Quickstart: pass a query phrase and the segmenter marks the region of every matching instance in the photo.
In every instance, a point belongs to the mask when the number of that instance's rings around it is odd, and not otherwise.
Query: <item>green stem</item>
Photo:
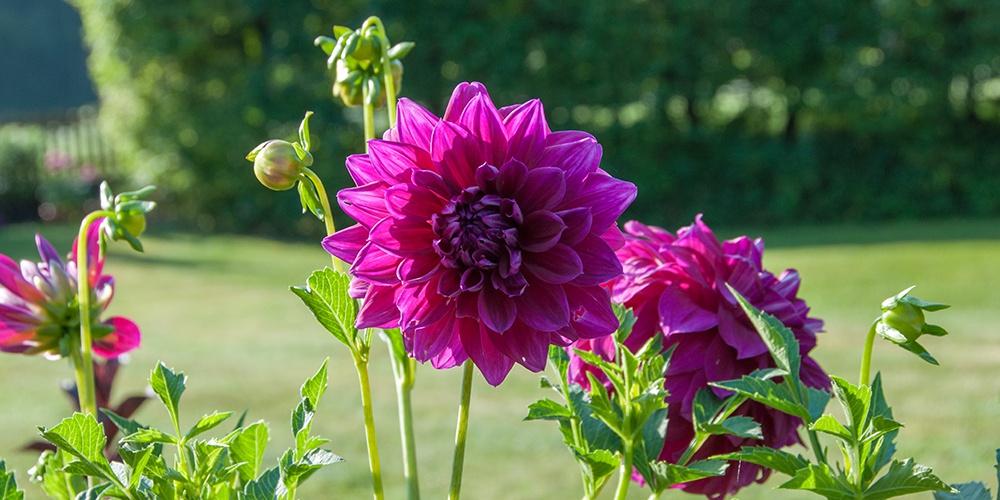
[[[380,500],[384,498],[381,469],[377,444],[369,377],[367,356],[355,352],[354,359],[355,365],[358,373],[361,390],[362,402],[365,425],[365,432],[369,458],[370,470],[372,475],[373,491],[373,496],[376,500]]]
[[[77,376],[78,392],[81,410],[85,414],[91,414],[97,418],[96,395],[93,367],[92,354],[91,296],[91,285],[89,281],[88,251],[87,238],[89,227],[92,223],[101,218],[112,214],[106,211],[96,211],[83,218],[77,240],[77,290],[80,324],[80,337],[73,356]]]
[[[323,220],[326,227],[327,235],[333,235],[336,231],[335,223],[328,195],[320,178],[310,168],[302,167],[302,174],[315,188],[323,208],[324,214]],[[342,261],[334,256],[331,256],[334,269],[340,272],[344,272]]]
[[[634,445],[630,439],[623,441],[623,458],[618,485],[615,496],[615,500],[626,500],[631,480],[633,464],[632,459]],[[630,432],[630,429],[625,429],[626,432]]]
[[[463,377],[461,397],[458,416],[451,482],[448,500],[457,500],[460,494],[465,452],[468,420],[473,374],[473,364],[471,359],[465,362],[463,370]]]
[[[364,128],[365,138],[365,152],[368,154],[369,150],[368,141],[375,139],[375,134],[373,110],[373,105],[367,103],[368,99],[368,90],[366,85],[363,90],[364,100],[365,102],[362,107],[363,111]]]
[[[388,55],[388,51],[390,47],[384,26],[380,18],[373,16],[366,20],[365,25],[374,24],[378,31],[381,43],[381,53],[382,71],[387,98],[386,102],[389,127],[393,127],[396,122],[396,94],[395,83],[393,79],[391,61]]]
[[[409,500],[419,500],[419,486],[416,451],[413,424],[411,392],[415,382],[415,360],[408,357],[404,351],[397,351],[392,340],[388,340],[390,355],[393,359],[392,366],[396,385],[400,427],[404,462],[404,475],[407,486],[407,496]]]
[[[876,320],[871,326],[867,335],[863,353],[860,375],[859,385],[869,386],[871,361],[878,320]]]

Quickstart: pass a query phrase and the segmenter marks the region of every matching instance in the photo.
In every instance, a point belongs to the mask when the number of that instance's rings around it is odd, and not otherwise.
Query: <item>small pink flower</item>
[[[632,333],[626,340],[626,346],[635,351],[655,335],[664,335],[664,347],[675,346],[665,381],[669,404],[666,437],[659,459],[674,462],[682,456],[693,436],[692,404],[695,394],[709,383],[737,379],[757,369],[774,367],[766,346],[724,284],[730,284],[757,308],[774,316],[793,332],[800,345],[802,359],[801,378],[808,386],[826,389],[830,379],[808,354],[816,344],[816,334],[823,327],[820,320],[807,317],[808,307],[797,295],[800,277],[791,269],[776,276],[762,268],[763,240],[742,237],[720,243],[699,216],[693,225],[683,228],[675,235],[660,228],[631,221],[626,224],[626,244],[617,252],[624,269],[623,275],[610,283],[613,301],[633,309],[637,319]],[[698,459],[739,450],[743,446],[761,445],[779,448],[802,442],[798,434],[799,419],[754,402],[746,402],[735,414],[749,416],[762,425],[763,441],[726,436],[711,436],[693,459]],[[696,481],[682,486],[685,491],[719,499],[754,482],[763,482],[770,475],[770,470],[751,464],[732,464],[723,476]],[[585,372],[594,369],[571,354],[570,376],[572,380],[589,387]],[[573,346],[593,351],[611,360],[614,350],[598,343],[581,343]],[[713,389],[720,398],[729,394],[720,389]]]
[[[66,355],[70,336],[79,335],[79,309],[77,303],[78,271],[76,265],[76,242],[68,261],[65,265],[57,252],[42,236],[35,235],[41,262],[22,260],[20,266],[7,256],[0,254],[0,351],[27,354],[42,354],[55,360]],[[140,334],[138,327],[129,319],[114,317],[100,323],[99,316],[107,307],[113,295],[114,278],[102,274],[103,258],[98,255],[99,222],[90,226],[87,236],[88,252],[88,281],[91,285],[91,310],[94,353],[106,358],[113,358],[139,346]]]
[[[536,372],[544,369],[549,345],[608,335],[618,327],[606,289],[599,286],[622,273],[612,245],[622,239],[615,221],[636,196],[636,186],[612,177],[599,168],[601,148],[592,136],[580,131],[550,132],[539,100],[497,110],[481,83],[459,84],[442,119],[406,99],[400,100],[397,124],[380,140],[369,141],[369,154],[349,156],[346,164],[358,187],[341,190],[338,196],[340,206],[359,223],[324,239],[324,248],[352,265],[351,272],[358,280],[354,291],[365,296],[357,327],[401,328],[407,350],[419,361],[431,361],[436,368],[451,368],[471,358],[491,385],[499,385],[516,362]]]

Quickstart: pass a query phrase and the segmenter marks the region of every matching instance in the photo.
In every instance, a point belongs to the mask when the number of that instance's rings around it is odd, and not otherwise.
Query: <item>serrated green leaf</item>
[[[830,392],[818,389],[808,386],[806,396],[808,399],[808,410],[810,417],[808,421],[810,422],[814,422],[822,416],[832,396]]]
[[[851,433],[854,440],[859,438],[866,424],[869,413],[869,408],[872,398],[871,388],[867,386],[856,386],[838,376],[831,376],[833,393],[834,398],[841,404],[848,421],[846,427]]]
[[[795,338],[793,332],[773,316],[757,309],[727,283],[727,288],[735,297],[768,348],[778,368],[783,370],[793,377],[798,386],[801,361],[798,342]]]
[[[315,414],[311,404],[307,398],[303,398],[292,413],[291,425],[293,436],[298,436],[302,431],[306,431],[308,434],[308,429]]]
[[[267,424],[261,420],[241,430],[234,438],[230,444],[230,451],[234,462],[243,464],[237,469],[241,480],[244,484],[256,477],[259,473],[269,439],[269,430]]]
[[[317,408],[322,395],[326,392],[328,379],[327,374],[327,369],[329,358],[326,358],[320,368],[314,375],[304,382],[300,390],[300,394],[303,398],[307,398],[310,402],[312,408]]]
[[[581,454],[574,450],[574,454],[578,460],[584,465],[584,471],[591,480],[591,484],[598,484],[601,480],[614,473],[619,466],[619,462],[616,456],[610,451],[601,449],[590,452],[591,453]]]
[[[692,413],[693,425],[697,432],[708,432],[702,430],[703,426],[709,423],[721,409],[724,401],[713,393],[712,389],[706,387],[697,391],[695,397],[692,402]]]
[[[154,450],[154,446],[148,446],[135,453],[129,463],[131,467],[131,474],[127,484],[130,489],[135,489],[139,484],[148,463],[153,455]]]
[[[563,347],[552,345],[549,347],[548,358],[553,365],[561,380],[565,380],[570,359],[569,355]]]
[[[811,491],[830,500],[855,500],[855,495],[849,485],[842,478],[833,476],[828,467],[824,464],[819,465],[807,464],[807,466],[798,470],[790,480],[777,487],[781,489],[789,489]]]
[[[100,484],[78,494],[75,498],[75,500],[99,500],[106,491],[113,486],[111,483],[103,483],[105,484]]]
[[[138,431],[125,437],[120,441],[131,443],[141,444],[152,443],[177,444],[177,438],[157,429],[141,429]]]
[[[612,304],[613,311],[615,314],[619,322],[619,326],[615,333],[615,339],[618,344],[622,344],[627,337],[631,334],[633,326],[637,320],[632,310],[620,304]]]
[[[568,388],[570,406],[576,416],[580,421],[580,428],[582,436],[590,450],[605,450],[614,451],[621,448],[620,439],[616,433],[603,422],[595,416],[587,404],[585,392],[579,384],[571,383]]]
[[[785,413],[806,419],[810,417],[809,410],[797,402],[786,384],[778,384],[770,380],[763,380],[752,377],[745,376],[738,380],[714,383],[709,382],[709,385],[736,392],[758,402],[776,409]]]
[[[572,413],[570,409],[552,400],[545,398],[530,404],[528,408],[530,413],[523,420],[562,420],[572,418]]]
[[[638,460],[641,459],[647,463],[656,460],[659,456],[663,448],[667,426],[667,407],[662,407],[651,413],[644,423],[642,430],[642,444],[645,451],[645,455],[640,457],[634,457]]]
[[[864,499],[869,500],[882,500],[902,495],[927,491],[942,491],[954,493],[953,489],[933,474],[931,468],[915,463],[912,459],[908,459],[903,462],[895,461],[891,464],[887,473],[870,486],[864,493]]]
[[[110,410],[101,408],[99,411],[105,415],[119,430],[123,436],[126,436],[134,433],[146,427],[133,420],[124,418]]]
[[[277,498],[276,493],[281,480],[281,475],[278,468],[273,468],[266,471],[258,478],[247,482],[238,496],[239,500],[274,500]]]
[[[356,349],[354,340],[357,334],[354,324],[357,314],[357,302],[349,296],[350,277],[343,273],[337,272],[328,268],[312,273],[307,282],[307,287],[292,287],[291,290],[302,300],[322,326],[336,338],[353,350]]]
[[[706,424],[703,428],[703,432],[713,435],[732,435],[743,438],[752,439],[763,439],[761,426],[750,417],[743,416],[729,417],[720,424]]]
[[[951,485],[958,493],[938,491],[933,491],[933,500],[994,500],[991,491],[981,482],[968,482],[970,483],[955,484]]]
[[[6,465],[4,461],[0,459],[0,500],[23,500],[24,497],[24,493],[18,489],[14,473],[6,471]]]
[[[850,430],[834,418],[830,413],[822,416],[811,425],[809,429],[831,435],[850,443],[855,439]]]
[[[189,431],[184,438],[184,440],[189,440],[217,426],[234,414],[235,413],[230,411],[221,413],[217,412],[213,412],[212,414],[203,416]]]
[[[660,493],[673,486],[710,477],[720,476],[724,474],[729,465],[724,460],[705,460],[692,463],[687,466],[681,466],[666,462],[657,462],[652,465],[652,470],[655,475],[655,492]]]
[[[156,367],[152,370],[149,381],[153,391],[159,398],[168,411],[172,421],[176,428],[178,425],[178,408],[180,398],[186,387],[186,381],[187,377],[182,373],[178,373],[167,367],[160,361]]]
[[[793,477],[799,470],[808,466],[809,462],[800,455],[793,455],[787,452],[767,447],[759,446],[761,447],[743,447],[740,451],[712,457],[713,458],[734,461],[743,461],[752,463],[766,467]]]
[[[599,355],[589,351],[574,349],[575,354],[583,361],[588,364],[600,369],[603,371],[614,370],[618,368],[616,366]]]
[[[111,481],[115,479],[114,474],[109,463],[102,453],[106,440],[103,428],[92,415],[84,415],[80,413],[76,413],[71,417],[64,419],[61,423],[50,429],[39,428],[42,436],[62,450],[72,455],[93,469],[97,476]]]

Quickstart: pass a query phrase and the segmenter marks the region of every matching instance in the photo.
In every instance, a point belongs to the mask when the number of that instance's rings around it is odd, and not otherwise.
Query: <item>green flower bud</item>
[[[912,341],[921,336],[925,323],[924,311],[919,307],[904,300],[897,301],[896,306],[882,312],[882,322],[886,325],[896,330],[908,340]]]
[[[122,212],[115,215],[115,221],[121,228],[129,233],[133,237],[138,238],[144,231],[146,227],[146,221],[145,214],[141,213]]]
[[[298,180],[303,168],[312,162],[303,161],[293,144],[282,140],[272,140],[264,143],[254,150],[247,158],[254,162],[254,172],[259,181],[266,187],[273,190],[280,191],[291,189]]]

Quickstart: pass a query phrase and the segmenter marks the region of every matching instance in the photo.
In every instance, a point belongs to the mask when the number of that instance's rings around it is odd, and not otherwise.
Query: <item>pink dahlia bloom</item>
[[[599,168],[601,147],[591,135],[579,131],[551,132],[538,100],[497,110],[482,83],[462,83],[455,90],[442,119],[409,100],[400,100],[397,124],[380,140],[369,141],[369,154],[349,156],[346,165],[358,186],[338,192],[340,206],[359,223],[326,238],[322,244],[330,253],[352,264],[356,292],[365,298],[357,322],[357,327],[401,328],[406,348],[419,361],[430,361],[437,368],[453,367],[471,358],[491,385],[499,385],[516,361],[534,372],[545,368],[548,346],[607,335],[618,327],[606,289],[599,286],[622,273],[613,245],[622,239],[615,222],[636,195],[635,185],[612,177]]]
[[[20,266],[7,256],[0,254],[0,351],[27,354],[42,354],[55,360],[67,354],[69,336],[80,335],[77,293],[76,241],[68,261],[64,264],[58,253],[42,236],[35,235],[41,262],[22,260]],[[103,258],[98,255],[99,224],[94,223],[87,234],[88,254],[88,281],[91,285],[91,314],[94,353],[106,358],[114,358],[139,346],[140,334],[138,327],[128,319],[115,316],[101,323],[99,317],[107,307],[113,295],[114,278],[102,274]]]
[[[799,343],[802,356],[801,377],[808,386],[825,389],[829,387],[829,378],[808,353],[816,346],[816,333],[821,330],[822,320],[806,317],[809,310],[805,302],[797,297],[800,276],[792,269],[776,276],[762,268],[763,240],[742,237],[720,243],[699,215],[692,226],[683,228],[675,235],[662,229],[631,221],[626,224],[626,243],[618,252],[624,268],[623,274],[610,283],[612,300],[633,309],[637,320],[625,345],[635,351],[655,335],[664,335],[664,346],[676,346],[666,376],[665,386],[669,393],[668,423],[665,443],[659,459],[674,462],[681,457],[693,437],[692,402],[698,390],[708,387],[708,383],[737,379],[756,370],[774,366],[766,346],[724,284],[730,284],[757,308],[773,315],[792,331]],[[701,459],[755,445],[779,448],[802,442],[798,434],[799,419],[753,402],[747,402],[734,414],[749,416],[762,425],[763,441],[726,436],[712,436],[693,458]],[[770,470],[749,463],[731,464],[724,476],[684,484],[685,491],[719,499],[754,482],[763,482],[769,476]],[[585,371],[593,369],[573,356],[571,367],[572,379],[587,386]],[[578,345],[609,358],[614,351],[598,341]],[[730,395],[725,390],[713,389],[720,398]]]

